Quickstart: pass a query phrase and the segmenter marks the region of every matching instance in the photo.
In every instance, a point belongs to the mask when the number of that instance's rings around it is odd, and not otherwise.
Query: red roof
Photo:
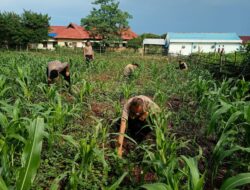
[[[76,24],[72,23],[71,23],[67,26],[50,26],[50,33],[56,33],[55,39],[91,39],[89,32],[84,28]],[[137,37],[137,34],[136,34],[130,29],[127,30],[122,32],[122,39],[125,40],[129,40],[134,38]]]
[[[139,36],[135,33],[134,33],[130,28],[122,32],[122,39],[125,40],[130,40]]]
[[[89,33],[82,27],[73,23],[70,23],[67,27],[63,26],[51,26],[50,29],[50,33],[54,33],[58,34],[53,38],[60,39],[89,39]]]
[[[249,42],[250,42],[250,36],[240,36],[241,41],[242,39],[243,44]]]

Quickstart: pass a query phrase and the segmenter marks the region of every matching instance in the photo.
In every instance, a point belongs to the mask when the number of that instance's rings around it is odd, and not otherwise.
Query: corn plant
[[[3,97],[5,97],[5,94],[12,88],[9,86],[7,86],[7,81],[5,80],[7,80],[5,76],[1,75],[0,78],[0,95],[1,99]]]
[[[205,180],[204,182],[204,178],[205,174],[201,175],[199,171],[197,162],[197,158],[188,158],[184,156],[182,156],[182,158],[185,162],[187,166],[189,171],[187,175],[188,184],[187,187],[188,190],[202,190],[204,186]]]
[[[243,173],[239,174],[235,176],[229,178],[224,181],[220,189],[221,190],[232,190],[238,187],[248,184],[250,184],[250,173]]]
[[[167,122],[167,118],[170,116],[163,113],[158,115],[153,119],[153,123],[156,137],[156,143],[155,148],[153,144],[152,147],[144,148],[146,152],[144,158],[144,162],[147,163],[151,163],[158,175],[162,177],[163,181],[167,184],[165,188],[169,189],[170,188],[174,189],[178,189],[179,185],[179,181],[184,177],[178,172],[176,172],[176,168],[178,168],[178,160],[177,150],[181,148],[186,146],[186,142],[177,141],[177,140],[173,134],[168,134]],[[152,151],[152,150],[156,150],[157,151]]]
[[[33,121],[31,125],[32,126],[27,127],[27,129],[29,133],[29,138],[26,143],[23,153],[22,158],[22,167],[18,175],[17,184],[17,189],[20,190],[24,190],[30,189],[32,183],[35,177],[38,167],[39,169],[41,154],[42,148],[42,144],[44,133],[44,122],[42,118],[37,118],[37,120]]]
[[[134,86],[132,85],[134,84],[123,84],[121,88],[122,90],[123,97],[127,100],[128,100],[131,95],[132,95]]]

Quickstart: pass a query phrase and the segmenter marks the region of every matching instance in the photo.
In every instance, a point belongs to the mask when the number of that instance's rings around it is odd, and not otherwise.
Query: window
[[[198,47],[195,45],[193,45],[193,49],[196,49]]]
[[[184,46],[183,44],[182,49],[185,49],[185,45]]]
[[[213,45],[212,44],[211,49],[214,49],[215,47],[215,45]]]

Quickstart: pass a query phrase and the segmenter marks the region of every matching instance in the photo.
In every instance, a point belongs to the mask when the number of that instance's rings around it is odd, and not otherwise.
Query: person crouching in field
[[[68,83],[67,87],[68,86],[70,85],[70,81],[69,64],[67,63],[63,63],[57,60],[53,61],[52,61],[48,63],[47,71],[48,83],[49,87],[51,83],[58,79],[59,75],[60,73]]]
[[[180,60],[179,63],[179,69],[182,70],[188,70],[188,68],[186,62]]]
[[[89,66],[91,61],[94,60],[94,52],[90,41],[87,41],[86,45],[83,50],[83,52],[87,66],[88,68]]]
[[[124,69],[124,76],[127,77],[131,77],[133,73],[139,66],[137,63],[131,63],[133,64],[128,64]]]
[[[121,158],[122,157],[123,149],[124,134],[126,130],[127,124],[128,122],[128,129],[127,131],[129,136],[139,143],[152,131],[150,127],[147,125],[151,124],[151,120],[150,115],[152,116],[153,115],[160,111],[160,110],[159,106],[155,103],[148,97],[143,95],[141,95],[130,98],[124,106],[121,120],[118,141],[118,154]]]

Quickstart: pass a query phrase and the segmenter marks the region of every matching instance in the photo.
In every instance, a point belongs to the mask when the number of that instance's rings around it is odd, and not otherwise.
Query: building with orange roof
[[[102,38],[97,38],[93,39],[90,35],[90,33],[83,27],[73,23],[71,23],[67,26],[50,26],[49,33],[49,39],[40,44],[38,44],[38,48],[41,49],[53,49],[57,46],[66,47],[76,48],[74,47],[80,48],[84,47],[87,40],[88,41],[89,40],[93,42],[100,42]],[[128,40],[130,40],[139,36],[130,29],[123,31],[122,32],[121,36],[122,40],[122,43],[118,45],[120,46],[118,47],[122,47],[126,45]]]

